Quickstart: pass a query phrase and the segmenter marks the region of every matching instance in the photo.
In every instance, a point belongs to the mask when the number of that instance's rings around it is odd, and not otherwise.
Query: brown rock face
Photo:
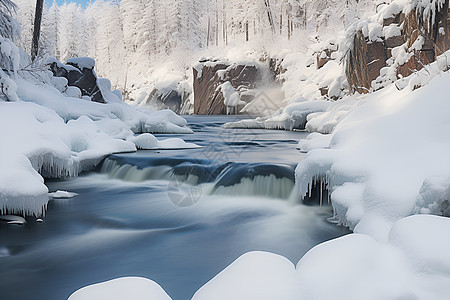
[[[194,80],[193,84],[194,94],[194,114],[201,115],[223,115],[227,113],[227,109],[224,103],[224,98],[219,87],[222,84],[228,81],[237,91],[243,87],[250,89],[255,88],[258,82],[260,82],[262,77],[260,70],[256,66],[238,65],[231,67],[225,64],[212,64],[214,65],[203,64],[200,75],[199,72],[195,67],[193,70]],[[218,71],[222,70],[224,72],[219,76]]]
[[[450,12],[449,1],[446,1],[443,9],[440,14],[438,14],[439,21],[437,26],[435,50],[435,56],[438,56],[444,53],[446,49],[450,49]]]
[[[402,27],[402,35],[390,37],[382,42],[374,42],[370,43],[360,30],[354,36],[353,48],[348,53],[346,59],[346,74],[352,92],[366,93],[371,89],[373,80],[377,79],[381,69],[387,65],[386,60],[391,58],[392,54],[392,49],[405,44],[410,57],[407,62],[397,67],[397,75],[405,77],[421,69],[426,65],[435,61],[437,56],[441,55],[450,48],[450,27],[449,0],[446,0],[444,5],[436,14],[434,23],[430,20],[425,22],[422,13],[414,9],[405,16],[402,12],[397,15],[383,20],[383,26],[388,26],[392,24],[396,24]],[[416,47],[417,44],[422,44],[422,47]]]
[[[385,44],[382,42],[377,42],[367,43],[362,31],[358,31],[354,38],[354,47],[347,56],[346,67],[346,74],[352,92],[365,93],[369,91],[372,81],[378,77],[380,69],[386,65],[386,55]]]
[[[282,65],[283,60],[281,59],[277,59],[271,58],[269,62],[269,69],[270,73],[272,76],[274,81],[279,83],[283,83],[284,80],[281,75],[285,73],[287,71]]]
[[[368,44],[367,45],[367,65],[368,79],[370,83],[378,77],[381,69],[386,66],[386,58],[387,60],[386,53],[385,44],[382,42],[373,42]]]
[[[337,48],[333,50],[326,48],[328,49],[324,49],[320,52],[316,54],[316,63],[317,69],[318,69],[322,68],[325,64],[331,60],[332,60],[331,56],[333,55],[331,54],[337,51]]]

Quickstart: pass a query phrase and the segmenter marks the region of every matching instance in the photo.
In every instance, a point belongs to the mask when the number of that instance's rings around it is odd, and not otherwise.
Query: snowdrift
[[[240,257],[197,291],[192,299],[196,300],[223,299],[250,299],[259,300],[290,299],[346,299],[350,300],[409,299],[425,300],[441,299],[450,292],[450,279],[446,274],[450,274],[450,260],[447,254],[450,249],[450,243],[443,241],[440,232],[450,231],[450,219],[434,216],[412,216],[394,223],[386,241],[380,242],[367,235],[361,234],[353,234],[321,244],[312,249],[295,265],[285,257],[265,252],[249,252]],[[111,281],[82,288],[70,296],[69,300],[79,300],[99,298],[118,299],[126,298],[143,299],[171,299],[157,283],[141,278],[121,278]]]
[[[0,214],[12,214],[41,215],[45,210],[48,199],[48,191],[43,178],[62,178],[76,176],[81,172],[89,170],[98,165],[105,156],[112,153],[136,151],[136,149],[165,149],[198,147],[193,144],[187,144],[178,139],[171,139],[160,142],[151,133],[191,133],[186,121],[169,110],[155,112],[150,110],[137,109],[122,103],[101,104],[76,98],[67,97],[48,84],[37,84],[16,76],[18,102],[0,102],[0,125],[3,129],[0,133],[2,144],[0,153]]]
[[[317,134],[300,142],[299,147],[306,151],[312,149],[298,166],[296,172],[298,186],[301,194],[305,195],[312,182],[316,180],[326,181],[331,192],[331,202],[334,208],[336,221],[349,227],[357,232],[365,232],[370,228],[377,230],[384,227],[388,229],[392,223],[415,212],[429,212],[441,215],[448,215],[444,194],[449,187],[446,179],[450,177],[449,165],[450,143],[447,138],[450,127],[447,114],[450,104],[448,100],[450,73],[445,71],[447,64],[439,64],[439,60],[422,71],[400,80],[406,86],[400,91],[398,87],[399,81],[378,92],[359,98],[353,97],[342,103],[338,102],[326,112],[311,118],[306,127],[320,129],[323,125],[333,123],[337,124],[331,136],[326,139]],[[385,236],[384,232],[373,232],[374,236]],[[442,196],[432,200],[429,194],[434,194]]]

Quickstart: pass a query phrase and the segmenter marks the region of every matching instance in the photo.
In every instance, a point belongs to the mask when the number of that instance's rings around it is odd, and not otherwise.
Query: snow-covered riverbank
[[[48,84],[38,84],[16,77],[18,102],[0,102],[0,138],[2,145],[0,152],[0,213],[10,213],[39,215],[44,212],[48,199],[48,190],[44,183],[43,177],[52,178],[60,178],[77,176],[81,172],[92,169],[107,155],[113,153],[134,151],[138,148],[144,149],[197,147],[192,144],[187,144],[178,139],[162,143],[149,133],[191,133],[185,120],[170,111],[154,111],[136,108],[120,103],[101,104],[65,96]]]
[[[450,250],[450,245],[443,237],[450,229],[450,218],[431,215],[413,215],[420,213],[442,215],[448,215],[448,198],[450,186],[450,161],[448,156],[450,152],[448,112],[450,108],[448,99],[450,76],[449,72],[435,72],[428,85],[415,90],[414,83],[399,91],[394,85],[376,93],[361,98],[348,107],[352,99],[344,100],[347,104],[345,113],[338,109],[339,102],[322,114],[315,114],[316,124],[334,119],[337,124],[331,136],[325,136],[315,133],[300,143],[302,148],[311,150],[297,168],[297,183],[301,193],[305,193],[310,182],[316,179],[326,180],[331,193],[331,200],[335,213],[335,221],[350,226],[355,233],[319,245],[311,250],[297,263],[275,254],[263,252],[251,252],[242,256],[198,290],[192,299],[329,299],[337,297],[348,299],[444,299],[450,292],[450,260],[447,254]],[[125,278],[85,288],[73,294],[70,300],[89,299],[94,296],[114,299],[114,295],[129,295],[126,291],[132,286],[142,298],[171,299],[156,283],[140,278]],[[416,82],[413,75],[407,79]]]

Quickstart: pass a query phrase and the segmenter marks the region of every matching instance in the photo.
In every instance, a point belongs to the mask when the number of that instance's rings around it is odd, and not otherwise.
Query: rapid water
[[[123,276],[142,276],[158,282],[174,300],[187,300],[199,288],[242,254],[254,250],[262,250],[284,255],[295,263],[311,248],[321,242],[346,234],[346,230],[326,222],[332,213],[330,207],[305,206],[299,203],[294,186],[294,167],[304,157],[295,148],[299,139],[307,135],[302,132],[224,129],[220,126],[225,122],[236,121],[235,117],[216,116],[206,117],[186,117],[195,134],[177,136],[200,145],[202,149],[142,151],[136,153],[112,155],[106,159],[99,170],[71,180],[48,182],[50,191],[67,190],[80,194],[72,199],[50,201],[46,217],[42,223],[30,218],[25,226],[0,224],[0,299],[66,299],[74,291],[87,285]],[[158,135],[162,139],[175,136]]]

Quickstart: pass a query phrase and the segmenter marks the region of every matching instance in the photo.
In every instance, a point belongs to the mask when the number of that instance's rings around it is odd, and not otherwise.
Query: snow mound
[[[442,233],[450,231],[450,219],[441,217],[420,215],[401,219],[388,228],[388,234],[385,240],[380,241],[364,234],[352,234],[323,243],[315,247],[302,257],[296,266],[285,257],[272,253],[256,251],[244,254],[199,289],[192,298],[193,300],[230,299],[263,300],[290,299],[306,300],[311,299],[340,299],[353,300],[406,299],[423,300],[444,299],[450,293],[450,258],[448,254],[450,250],[450,241],[443,239]],[[69,299],[116,299],[116,297],[139,299],[144,295],[149,299],[170,299],[155,282],[147,282],[141,278],[124,278],[84,288],[74,293]],[[145,291],[133,298],[131,291],[124,295],[127,285],[134,281],[134,291],[142,291],[142,283],[148,284],[154,288],[153,294]]]
[[[0,152],[0,214],[22,214],[39,216],[44,212],[49,199],[48,191],[43,178],[61,178],[77,176],[80,172],[91,170],[101,162],[104,157],[112,153],[137,151],[136,144],[128,140],[136,134],[147,133],[147,141],[153,137],[150,133],[192,133],[185,120],[169,110],[155,112],[150,110],[135,108],[123,103],[115,103],[101,104],[65,96],[54,87],[44,84],[37,85],[31,81],[18,77],[14,80],[17,87],[17,95],[21,101],[15,102],[0,102],[0,126],[5,129],[0,132],[1,145]],[[197,146],[178,141],[168,146],[166,142],[162,142],[163,147],[172,148],[176,147],[189,148]]]
[[[77,57],[75,58],[71,58],[67,60],[68,65],[69,64],[73,64],[77,66],[82,70],[86,68],[87,69],[93,69],[95,66],[95,61],[93,58],[87,57]]]
[[[49,193],[49,197],[51,197],[53,199],[68,199],[73,198],[79,195],[76,193],[69,192],[65,191],[58,190],[58,191],[51,193]]]
[[[187,143],[183,140],[178,138],[172,138],[168,139],[162,140],[158,142],[158,148],[161,149],[185,149],[200,148],[202,147],[193,143]]]
[[[125,278],[120,278],[97,284],[85,287],[73,293],[68,299],[71,300],[87,300],[96,299],[121,300],[125,299],[142,300],[146,300],[150,299],[155,300],[172,300],[163,289],[156,283],[148,279],[136,277],[127,277]]]
[[[295,283],[294,281],[295,269],[294,265],[287,258],[277,255],[264,252],[249,252],[240,257],[224,270],[217,275],[210,281],[195,293],[192,300],[201,300],[214,299],[218,300],[227,299],[256,299],[261,300],[284,299],[293,299]]]
[[[187,149],[200,148],[202,147],[193,143],[187,143],[183,140],[178,138],[171,138],[159,141],[152,135],[147,133],[145,133],[140,135],[136,136],[129,137],[127,140],[134,143],[138,149],[148,150],[167,149]]]
[[[430,189],[444,196],[443,189],[423,182],[432,177],[450,177],[450,156],[450,142],[445,138],[450,130],[447,113],[450,109],[450,104],[448,100],[450,75],[448,71],[431,79],[428,85],[416,90],[412,87],[399,90],[393,85],[365,97],[345,113],[340,121],[336,126],[327,149],[316,149],[309,152],[304,160],[297,167],[296,176],[301,195],[304,195],[313,181],[322,179],[328,183],[328,189],[332,191],[331,199],[337,221],[348,226],[358,232],[368,233],[374,236],[384,236],[390,224],[413,213],[419,196],[419,206],[434,212],[437,206],[447,205],[444,198],[433,200],[426,195]],[[306,143],[312,144],[313,138]],[[412,75],[410,80],[418,75]]]
[[[252,120],[242,120],[235,122],[231,122],[224,124],[224,128],[253,128],[257,129],[261,128],[270,129],[280,129],[285,130],[304,129],[307,122],[308,115],[318,112],[324,112],[331,106],[332,102],[320,100],[314,101],[308,101],[301,97],[300,99],[294,100],[283,109],[278,111],[270,117],[262,117]]]

